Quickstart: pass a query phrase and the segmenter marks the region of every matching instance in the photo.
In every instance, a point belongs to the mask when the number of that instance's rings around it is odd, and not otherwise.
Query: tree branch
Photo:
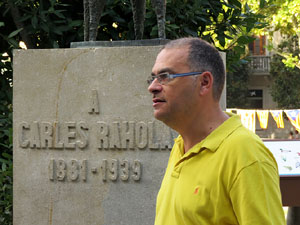
[[[272,50],[273,52],[285,58],[286,59],[287,59],[291,58],[289,54],[282,52],[280,52],[276,50]],[[300,69],[300,64],[299,60],[297,64],[297,62],[293,62],[293,63],[296,67]]]

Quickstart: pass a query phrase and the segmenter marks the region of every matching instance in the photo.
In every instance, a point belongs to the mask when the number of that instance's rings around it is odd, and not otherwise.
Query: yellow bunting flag
[[[235,110],[231,108],[227,108],[226,111],[227,112],[232,113],[233,110]]]
[[[256,110],[256,111],[258,118],[258,119],[260,123],[260,127],[263,129],[267,129],[268,123],[269,114],[269,110]]]
[[[237,112],[238,115],[240,115],[241,121],[244,126],[250,130],[255,133],[256,126],[255,121],[256,121],[255,114],[255,110],[248,110],[238,109]]]
[[[282,116],[283,111],[281,110],[270,110],[270,112],[277,125],[277,128],[284,128],[283,115]]]
[[[226,112],[231,113],[237,114],[235,113],[237,113],[237,109],[235,108],[228,108],[227,107]]]
[[[300,131],[300,111],[299,109],[296,109],[292,110],[284,110],[284,111],[286,114],[291,123],[296,129],[299,133]]]

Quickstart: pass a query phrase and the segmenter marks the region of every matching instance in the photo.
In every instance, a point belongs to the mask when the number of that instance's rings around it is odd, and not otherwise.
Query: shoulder
[[[264,144],[262,140],[255,134],[246,128],[242,126],[240,126],[226,138],[220,147],[219,151],[220,150],[224,156],[230,158],[230,161],[235,163],[238,169],[242,169],[255,163],[264,164],[273,167],[273,169],[277,170],[277,164],[275,159],[270,151]]]

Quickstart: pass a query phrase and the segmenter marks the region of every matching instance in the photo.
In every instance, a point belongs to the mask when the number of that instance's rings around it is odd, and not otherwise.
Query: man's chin
[[[154,113],[154,117],[158,120],[163,122],[167,122],[166,121],[168,117],[166,114],[155,110]]]

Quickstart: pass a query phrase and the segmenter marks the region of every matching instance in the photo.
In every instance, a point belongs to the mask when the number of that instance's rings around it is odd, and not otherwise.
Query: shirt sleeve
[[[266,162],[255,162],[240,171],[234,181],[229,193],[235,214],[240,225],[284,225],[286,224],[283,210],[279,185],[279,176],[277,170],[274,166]]]

